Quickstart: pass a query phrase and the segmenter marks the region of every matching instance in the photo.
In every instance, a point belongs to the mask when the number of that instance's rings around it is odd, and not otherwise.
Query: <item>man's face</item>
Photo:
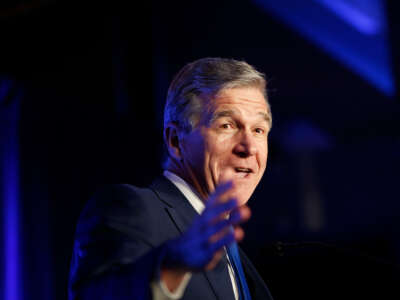
[[[242,88],[226,89],[220,92],[213,100],[209,101],[201,115],[199,123],[193,131],[185,136],[181,142],[181,153],[187,177],[198,191],[205,198],[214,191],[218,184],[228,181],[233,181],[234,185],[232,195],[238,199],[241,206],[247,202],[260,180],[266,168],[268,152],[268,135],[270,128],[270,110],[262,93],[259,89],[251,88]]]

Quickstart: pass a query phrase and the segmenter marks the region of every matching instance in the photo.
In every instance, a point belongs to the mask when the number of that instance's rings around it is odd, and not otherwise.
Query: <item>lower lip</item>
[[[251,173],[240,172],[236,172],[235,175],[237,176],[234,176],[241,179],[245,179],[250,177]]]

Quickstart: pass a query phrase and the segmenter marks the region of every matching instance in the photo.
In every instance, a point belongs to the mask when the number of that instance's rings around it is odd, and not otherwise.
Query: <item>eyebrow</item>
[[[211,118],[209,122],[210,124],[214,122],[216,120],[223,117],[231,117],[238,114],[235,111],[231,110],[222,110],[224,111],[219,111],[214,113]],[[270,126],[272,125],[272,121],[270,115],[264,112],[259,112],[258,115],[260,115]]]

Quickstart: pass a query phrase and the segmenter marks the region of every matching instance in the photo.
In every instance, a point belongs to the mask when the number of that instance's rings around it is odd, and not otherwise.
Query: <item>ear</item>
[[[166,145],[169,154],[172,158],[177,160],[181,160],[181,146],[179,138],[179,130],[178,126],[174,123],[169,123],[165,126],[164,131],[164,141]]]

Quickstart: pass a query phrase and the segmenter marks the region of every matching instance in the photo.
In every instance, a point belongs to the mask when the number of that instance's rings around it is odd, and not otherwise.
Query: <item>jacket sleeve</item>
[[[165,252],[165,244],[155,237],[159,236],[160,220],[160,215],[165,212],[151,190],[145,189],[139,189],[129,185],[113,185],[104,189],[91,198],[82,213],[77,226],[70,272],[69,289],[69,300],[103,299],[130,300],[151,298],[150,282],[159,275],[158,271]]]

